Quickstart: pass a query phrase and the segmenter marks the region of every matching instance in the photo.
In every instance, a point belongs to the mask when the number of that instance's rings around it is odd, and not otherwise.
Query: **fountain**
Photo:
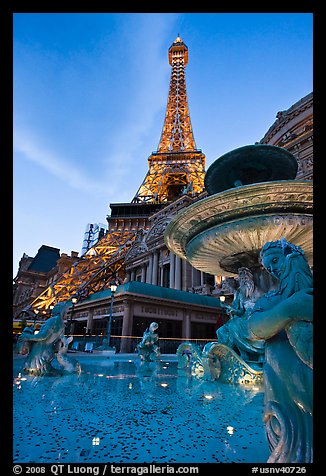
[[[148,328],[144,331],[142,340],[137,346],[138,355],[140,356],[141,361],[149,362],[153,362],[158,358],[160,354],[160,350],[158,344],[158,336],[156,332],[158,328],[158,324],[156,322],[152,322]]]
[[[286,150],[273,146],[256,144],[239,148],[226,154],[214,162],[207,171],[204,183],[209,196],[191,205],[172,220],[165,231],[165,241],[171,251],[190,262],[197,269],[214,275],[235,276],[245,268],[251,274],[255,290],[255,297],[251,301],[240,299],[229,306],[230,320],[217,331],[218,342],[207,343],[200,356],[188,346],[188,351],[195,361],[201,360],[204,375],[230,383],[255,383],[255,379],[239,379],[237,375],[244,375],[248,369],[257,372],[252,366],[251,356],[256,353],[257,364],[261,363],[264,381],[265,401],[264,419],[271,454],[267,462],[312,462],[312,277],[309,265],[312,261],[312,183],[308,181],[295,181],[297,166],[295,158]],[[191,358],[179,350],[179,367],[190,365]]]
[[[304,251],[310,264],[312,263],[312,181],[293,180],[296,174],[297,166],[296,159],[284,149],[274,146],[255,144],[231,151],[215,161],[208,169],[205,178],[205,185],[209,196],[196,202],[178,214],[176,218],[170,222],[165,232],[165,242],[170,249],[181,258],[186,259],[197,269],[218,276],[237,276],[239,267],[247,267],[252,271],[258,291],[264,292],[271,286],[266,273],[262,271],[257,258],[259,251],[267,241],[274,241],[283,237],[288,241],[300,246]],[[263,178],[265,182],[248,183],[248,179],[241,185],[244,176],[249,177],[249,171],[254,179]],[[258,171],[254,174],[254,161],[261,156]],[[250,167],[246,174],[245,164],[248,159]],[[216,189],[213,184],[218,175],[219,179]],[[262,167],[265,163],[265,173],[259,172]],[[229,167],[233,169],[231,180]],[[220,183],[224,184],[222,191]],[[286,173],[282,176],[283,168]]]
[[[23,331],[17,342],[16,353],[27,356],[24,366],[24,372],[28,374],[41,375],[62,375],[72,373],[80,373],[81,369],[80,364],[74,359],[67,356],[68,345],[72,341],[73,337],[71,336],[67,338],[64,335],[64,322],[63,318],[65,313],[66,307],[70,305],[70,302],[56,304],[52,312],[52,316],[42,325],[38,334],[34,334],[33,330],[27,327]]]

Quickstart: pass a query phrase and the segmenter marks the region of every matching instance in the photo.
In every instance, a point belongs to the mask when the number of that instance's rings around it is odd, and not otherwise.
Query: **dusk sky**
[[[189,62],[186,68],[186,81],[190,114],[196,145],[206,156],[206,170],[214,160],[232,149],[259,141],[274,122],[278,111],[285,110],[313,90],[313,15],[308,13],[27,13],[16,13],[14,17],[14,95],[13,272],[15,277],[23,253],[34,257],[42,244],[59,248],[61,252],[81,251],[86,223],[106,223],[110,203],[130,202],[141,184],[148,169],[147,159],[158,146],[166,109],[171,68],[168,63],[168,49],[179,34],[189,49]]]

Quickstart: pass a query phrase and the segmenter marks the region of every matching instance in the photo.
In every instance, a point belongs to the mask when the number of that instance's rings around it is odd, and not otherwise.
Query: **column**
[[[200,283],[200,272],[196,268],[192,267],[192,286],[195,287],[199,285]]]
[[[125,336],[130,336],[132,332],[133,316],[133,304],[127,301],[124,301],[123,321],[122,328],[122,336],[120,349],[120,353],[129,352],[130,352],[131,346],[131,339],[127,338],[122,338]]]
[[[151,284],[152,280],[152,270],[153,260],[153,256],[154,255],[150,254],[148,266],[147,271],[147,277],[146,282],[150,284]]]
[[[163,287],[164,283],[164,267],[162,264],[159,268],[160,284],[161,287]]]
[[[175,283],[174,288],[180,290],[181,290],[181,258],[178,256],[176,256],[175,259]]]
[[[202,287],[205,283],[205,273],[201,271],[200,274],[200,284]]]
[[[153,264],[152,279],[152,283],[153,285],[157,285],[158,281],[158,253],[156,250],[153,255]]]
[[[91,335],[93,326],[93,321],[94,309],[89,309],[87,321],[86,328],[86,333],[90,333]]]
[[[146,281],[146,269],[145,265],[142,265],[141,272],[141,282],[145,283]]]
[[[131,273],[130,281],[135,281],[135,269],[133,269],[132,268]]]
[[[191,317],[189,312],[186,312],[183,317],[182,328],[182,337],[186,339],[191,339]]]
[[[173,289],[174,289],[175,285],[175,256],[171,251],[170,254],[170,288]]]

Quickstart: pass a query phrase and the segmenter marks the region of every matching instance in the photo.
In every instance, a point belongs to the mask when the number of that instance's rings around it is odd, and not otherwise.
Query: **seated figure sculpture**
[[[27,358],[24,367],[24,373],[40,375],[77,372],[80,372],[80,366],[73,362],[70,362],[68,356],[62,355],[67,347],[64,336],[64,323],[63,318],[66,308],[69,304],[65,302],[56,305],[52,312],[52,316],[42,325],[38,334],[34,334],[30,329],[24,329],[17,342],[16,353],[26,355],[27,353]],[[59,346],[59,359],[55,359],[56,355],[56,350]],[[57,365],[53,366],[51,362],[56,361]]]
[[[238,288],[233,288],[234,298],[231,305],[221,303],[221,306],[225,308],[227,313],[231,317],[228,321],[216,331],[218,343],[226,345],[235,351],[246,362],[252,360],[262,361],[264,353],[264,341],[251,342],[239,332],[239,320],[246,319],[258,298],[258,293],[256,289],[251,271],[245,267],[241,267],[238,271],[239,276],[238,280],[239,284]]]
[[[266,242],[260,253],[261,263],[266,270],[279,281],[279,287],[275,290],[266,293],[257,300],[247,319],[239,320],[237,332],[250,342],[265,342],[265,360],[263,370],[264,375],[265,397],[264,420],[271,454],[268,463],[312,463],[312,397],[313,375],[312,347],[313,321],[313,293],[312,274],[303,250],[299,247],[282,239],[274,242]]]
[[[154,332],[158,329],[158,325],[156,322],[152,322],[148,328],[144,331],[142,340],[137,346],[138,355],[141,357],[141,361],[145,361],[149,362],[154,361],[158,358],[160,354],[160,350],[158,344],[158,336],[156,332]]]

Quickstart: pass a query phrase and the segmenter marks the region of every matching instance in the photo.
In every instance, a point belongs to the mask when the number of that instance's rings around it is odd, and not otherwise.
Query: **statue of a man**
[[[246,361],[257,359],[260,360],[264,352],[264,341],[253,342],[242,335],[241,328],[238,321],[247,318],[251,309],[253,308],[258,297],[251,271],[246,266],[238,269],[239,277],[235,281],[239,283],[238,288],[234,287],[234,298],[231,305],[221,303],[230,317],[229,321],[218,329],[216,333],[219,343],[226,345],[240,354],[241,358]]]
[[[241,323],[243,335],[254,342],[265,341],[264,383],[265,387],[265,405],[264,418],[271,453],[268,463],[312,463],[312,399],[313,377],[312,343],[313,323],[313,283],[311,271],[301,248],[282,239],[264,245],[259,255],[264,268],[279,281],[278,289],[265,294],[257,301],[248,318]]]

